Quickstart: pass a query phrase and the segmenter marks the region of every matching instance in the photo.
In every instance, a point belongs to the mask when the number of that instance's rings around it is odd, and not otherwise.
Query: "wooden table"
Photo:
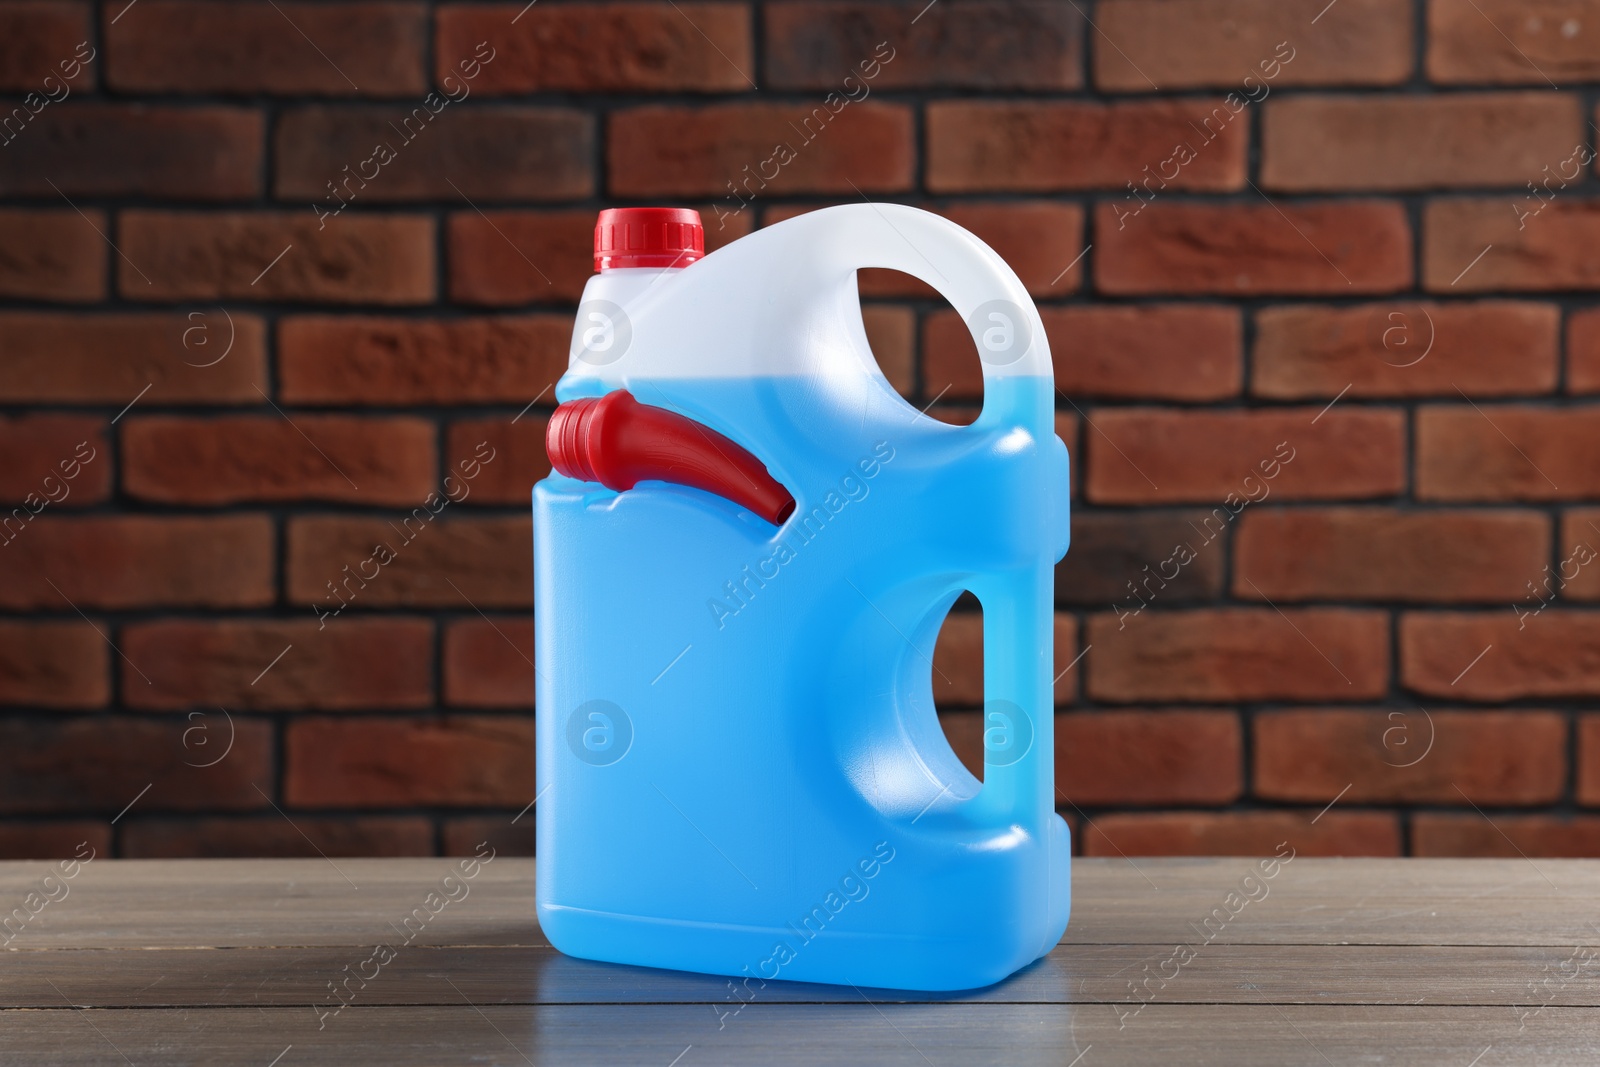
[[[23,906],[53,867],[43,863],[0,863],[0,910],[25,907],[0,958],[0,1064],[234,1064],[275,1067],[315,1064],[521,1064],[613,1063],[685,1067],[716,1063],[1048,1064],[1099,1067],[1115,1064],[1433,1064],[1490,1067],[1511,1063],[1600,1064],[1600,861],[1297,859],[1265,881],[1251,859],[1075,861],[1073,919],[1065,940],[1049,957],[1003,984],[973,993],[938,996],[775,983],[744,1004],[717,978],[604,965],[567,958],[548,947],[534,920],[532,861],[498,857],[465,883],[444,883],[456,860],[94,861]],[[408,926],[402,921],[444,886],[455,898]]]

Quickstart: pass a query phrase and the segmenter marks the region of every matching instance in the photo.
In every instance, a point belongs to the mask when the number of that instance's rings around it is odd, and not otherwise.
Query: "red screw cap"
[[[600,213],[595,230],[594,247],[595,270],[635,267],[684,267],[704,257],[704,232],[699,213],[693,209],[652,207],[607,209]]]

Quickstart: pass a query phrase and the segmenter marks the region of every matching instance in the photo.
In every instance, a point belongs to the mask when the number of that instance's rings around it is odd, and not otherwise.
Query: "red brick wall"
[[[609,203],[684,203],[703,210],[713,245],[795,212],[860,197],[921,203],[970,227],[1008,258],[1039,300],[1058,363],[1060,426],[1076,461],[1075,547],[1058,574],[1057,729],[1061,802],[1087,854],[1259,851],[1291,838],[1302,853],[1600,854],[1600,565],[1588,565],[1600,540],[1599,226],[1591,135],[1600,70],[1600,4],[1571,0],[860,0],[479,3],[112,0],[0,3],[0,456],[0,597],[0,855],[63,855],[82,838],[121,856],[455,852],[487,836],[511,850],[532,848],[532,626],[528,487],[546,471],[541,439],[598,208]],[[977,366],[959,321],[928,289],[892,276],[864,278],[869,328],[883,365],[913,401],[959,419],[978,396]],[[938,650],[948,734],[969,760],[981,746],[979,627],[958,613]],[[463,462],[478,476],[338,617],[329,587]],[[745,206],[730,194],[829,93],[865,91]],[[403,122],[431,91],[456,97],[410,141]]]

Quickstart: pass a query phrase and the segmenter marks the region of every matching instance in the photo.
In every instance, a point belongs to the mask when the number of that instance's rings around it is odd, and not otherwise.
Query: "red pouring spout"
[[[794,499],[753,454],[709,427],[667,409],[639,403],[627,390],[618,389],[597,398],[582,398],[559,405],[549,423],[545,442],[553,467],[563,475],[600,484],[619,492],[631,489],[642,480],[658,480],[697,488],[733,501],[775,525],[781,525],[795,509]]]

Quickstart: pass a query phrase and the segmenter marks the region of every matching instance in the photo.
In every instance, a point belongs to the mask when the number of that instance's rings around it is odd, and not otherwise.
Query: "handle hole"
[[[911,275],[884,268],[863,268],[857,272],[857,288],[861,295],[863,321],[871,348],[889,382],[908,403],[937,421],[964,427],[976,420],[982,404],[983,384],[976,348],[954,308],[932,288]]]
[[[975,778],[982,782],[984,770],[984,729],[983,617],[981,604],[971,592],[963,592],[944,620],[935,643],[932,677],[934,699],[940,725],[956,757]]]

